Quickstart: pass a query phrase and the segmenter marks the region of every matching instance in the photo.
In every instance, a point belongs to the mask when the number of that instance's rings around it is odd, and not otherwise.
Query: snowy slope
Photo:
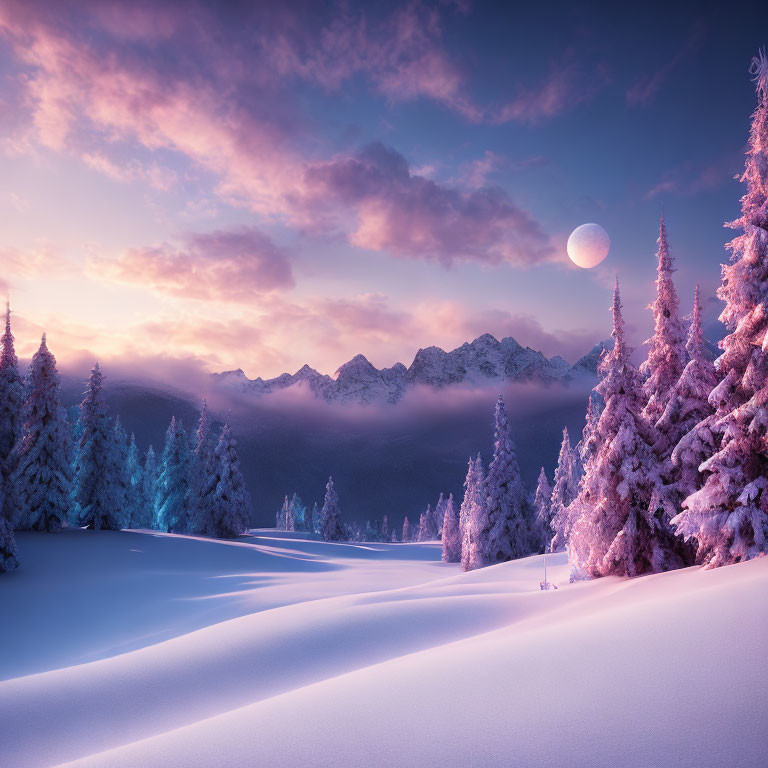
[[[629,581],[609,579],[569,586],[562,555],[551,557],[550,577],[563,585],[557,592],[540,593],[541,558],[530,558],[466,574],[439,562],[439,545],[334,545],[263,531],[235,542],[215,542],[167,535],[70,531],[60,535],[22,535],[19,542],[24,568],[0,581],[0,610],[15,619],[3,629],[3,678],[0,687],[0,736],[5,764],[16,766],[56,765],[71,760],[87,766],[623,766],[764,766],[767,746],[765,720],[768,558],[715,571],[686,570]]]
[[[345,404],[398,403],[410,388],[421,385],[440,390],[455,383],[477,386],[507,382],[569,383],[576,378],[593,377],[596,371],[583,358],[573,367],[557,355],[549,360],[541,352],[522,346],[510,337],[499,340],[489,334],[485,334],[449,352],[435,346],[419,349],[409,368],[399,362],[390,368],[377,369],[361,353],[339,368],[334,377],[322,374],[306,364],[294,374],[285,373],[273,379],[249,379],[241,369],[212,375],[216,384],[254,395],[265,395],[303,384],[319,398],[327,402]]]

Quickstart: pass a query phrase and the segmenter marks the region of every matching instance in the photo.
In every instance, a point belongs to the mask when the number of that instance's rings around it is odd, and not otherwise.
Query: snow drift
[[[689,569],[628,581],[610,578],[569,586],[563,555],[550,556],[550,576],[561,588],[541,593],[542,557],[531,557],[465,574],[440,561],[439,544],[334,544],[263,530],[231,542],[140,532],[75,532],[19,535],[21,569],[0,579],[0,608],[11,620],[4,626],[0,690],[0,738],[5,763],[18,767],[69,764],[81,766],[502,766],[763,766],[768,745],[765,718],[768,558],[713,571]]]

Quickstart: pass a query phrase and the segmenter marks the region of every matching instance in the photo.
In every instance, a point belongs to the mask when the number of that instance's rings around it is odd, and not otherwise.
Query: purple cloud
[[[275,244],[264,234],[254,228],[244,228],[239,230],[187,235],[183,240],[183,247],[177,248],[166,243],[156,246],[131,249],[114,261],[102,259],[91,261],[91,271],[115,280],[150,287],[158,291],[179,297],[213,301],[248,302],[256,295],[292,288],[295,282],[287,252]]]
[[[507,262],[520,265],[529,265],[554,258],[553,249],[546,234],[532,216],[514,204],[501,188],[487,187],[466,191],[446,186],[412,173],[405,158],[394,150],[380,143],[374,143],[361,150],[358,154],[310,167],[304,176],[308,193],[307,204],[311,210],[340,204],[356,213],[357,227],[348,237],[353,244],[366,249],[389,252],[399,257],[435,260],[449,266],[453,261],[470,260],[492,263]]]

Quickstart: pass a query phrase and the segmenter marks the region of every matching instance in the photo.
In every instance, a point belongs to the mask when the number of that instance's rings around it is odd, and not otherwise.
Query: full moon
[[[567,251],[570,259],[578,266],[585,269],[595,267],[605,259],[610,249],[610,239],[607,233],[600,225],[593,223],[586,223],[576,228],[568,238]]]

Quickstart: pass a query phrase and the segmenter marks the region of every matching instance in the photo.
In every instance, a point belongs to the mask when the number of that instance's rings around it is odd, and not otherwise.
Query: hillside
[[[538,556],[462,574],[456,566],[439,563],[439,544],[331,544],[260,530],[233,542],[139,532],[75,532],[19,535],[22,567],[0,582],[0,602],[7,617],[0,683],[0,735],[6,763],[17,768],[66,764],[115,768],[178,767],[443,765],[476,768],[501,765],[648,768],[764,766],[767,612],[762,608],[768,580],[768,558],[712,571],[689,569],[627,581],[613,578],[571,585],[562,554],[550,558],[550,575],[561,589],[541,593],[542,560]]]

